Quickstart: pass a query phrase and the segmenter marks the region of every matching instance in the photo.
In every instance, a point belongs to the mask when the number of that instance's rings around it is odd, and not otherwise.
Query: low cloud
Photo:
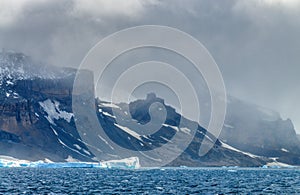
[[[292,118],[300,130],[300,112],[296,108],[300,107],[300,92],[298,88],[300,69],[299,63],[300,59],[300,1],[294,0],[224,0],[220,1],[202,0],[167,0],[163,1],[157,0],[97,0],[0,0],[0,47],[23,52],[45,63],[62,66],[70,66],[77,67],[89,49],[106,36],[119,30],[137,25],[152,24],[166,25],[185,31],[200,40],[209,50],[220,67],[229,93],[240,98],[280,111],[283,116]]]
[[[90,17],[93,19],[101,21],[101,18],[106,17],[110,17],[123,16],[128,17],[134,19],[138,19],[143,13],[148,5],[154,5],[159,3],[158,1],[152,0],[147,0],[143,1],[137,0],[114,0],[110,1],[104,0],[91,0],[87,1],[81,0],[74,0],[74,8],[71,14],[75,17]]]

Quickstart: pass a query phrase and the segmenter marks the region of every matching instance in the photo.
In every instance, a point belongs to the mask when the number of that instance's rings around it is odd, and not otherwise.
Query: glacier
[[[0,156],[0,168],[22,167],[37,168],[98,168],[119,169],[136,169],[140,168],[139,158],[137,157],[132,157],[118,160],[114,160],[97,162],[52,162],[46,159],[43,162],[42,160],[38,161],[31,162],[31,161],[15,159],[15,158],[7,156]]]

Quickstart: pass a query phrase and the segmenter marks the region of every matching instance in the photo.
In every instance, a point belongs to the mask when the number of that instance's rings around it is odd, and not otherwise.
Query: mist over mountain
[[[246,151],[260,156],[264,156],[276,158],[285,163],[299,163],[300,149],[300,144],[293,123],[290,119],[282,119],[279,113],[267,108],[242,101],[235,98],[231,97],[228,104],[226,118],[224,126],[219,138],[225,142],[244,151]]]
[[[20,159],[37,160],[49,159],[53,161],[69,161],[76,160],[83,161],[106,160],[119,158],[112,147],[106,144],[107,140],[99,138],[99,142],[103,142],[106,147],[101,154],[97,153],[98,160],[82,139],[76,128],[72,104],[72,90],[74,77],[76,73],[75,69],[48,67],[47,71],[43,68],[34,68],[35,64],[25,54],[10,52],[0,53],[1,82],[0,89],[0,98],[1,102],[0,109],[0,155],[12,156]],[[228,112],[224,126],[219,138],[215,137],[198,124],[195,136],[190,144],[178,158],[169,164],[169,166],[261,166],[268,163],[284,163],[294,165],[300,165],[300,144],[291,121],[281,119],[280,115],[274,111],[247,103],[230,96],[228,104]],[[142,151],[151,150],[156,147],[160,147],[172,140],[173,136],[177,133],[184,137],[190,133],[190,128],[196,123],[185,118],[175,111],[170,105],[166,105],[165,101],[154,94],[150,94],[144,99],[137,100],[128,104],[115,104],[95,98],[94,102],[98,119],[108,137],[120,146],[133,150]],[[146,124],[150,121],[149,114],[150,106],[157,102],[166,108],[167,117],[158,131],[150,135],[143,135],[134,124]],[[198,151],[205,135],[211,140],[216,140],[214,146],[210,152],[204,156],[199,156]],[[127,105],[133,118],[129,119],[124,111]],[[126,123],[118,124],[116,119],[127,121]],[[184,120],[185,128],[179,125],[180,120]],[[113,107],[118,114],[114,116]],[[92,73],[88,73],[88,77],[92,78]],[[157,106],[158,117],[160,110]],[[180,152],[174,149],[173,153]]]
[[[56,0],[36,1],[2,0],[0,4],[0,48],[7,48],[23,52],[43,62],[63,67],[68,66],[76,68],[89,50],[92,47],[105,37],[120,30],[138,25],[151,24],[169,26],[183,31],[191,35],[201,42],[209,51],[217,63],[222,73],[227,90],[230,94],[237,98],[279,111],[283,118],[291,118],[296,128],[300,129],[300,112],[295,108],[300,107],[298,86],[300,70],[299,66],[300,34],[300,5],[298,0],[228,0],[222,1],[200,0],[188,0],[184,2],[180,0],[133,0],[129,2],[121,0],[110,1],[100,0],[92,0],[88,2],[83,0]]]

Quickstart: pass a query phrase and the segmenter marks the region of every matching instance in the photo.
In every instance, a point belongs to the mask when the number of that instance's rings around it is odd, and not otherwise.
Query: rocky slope
[[[0,54],[0,77],[1,81],[0,88],[0,155],[12,156],[17,158],[31,160],[49,159],[53,161],[65,161],[72,160],[91,161],[96,160],[93,152],[87,147],[76,128],[72,104],[72,88],[75,70],[69,69],[49,68],[37,65],[23,54],[10,52]],[[192,141],[180,156],[168,165],[170,166],[262,166],[268,162],[277,161],[299,165],[298,141],[293,138],[294,132],[291,122],[281,120],[278,115],[275,119],[268,115],[263,114],[265,110],[255,109],[247,104],[234,99],[229,104],[229,112],[220,139],[216,138],[199,125]],[[189,128],[196,123],[181,116],[174,108],[165,104],[163,100],[150,93],[145,100],[138,100],[129,104],[120,104],[116,105],[96,99],[93,103],[95,103],[97,117],[110,139],[120,146],[132,150],[145,151],[162,146],[172,140],[173,136],[179,132],[183,135],[189,133]],[[145,135],[137,124],[147,124],[150,119],[149,107],[154,103],[159,103],[166,108],[166,120],[156,133]],[[209,153],[202,157],[198,155],[199,148],[205,135],[211,140],[216,140],[215,145]],[[116,152],[108,145],[101,154],[105,160],[118,158]],[[128,118],[124,107],[128,107],[133,119]],[[184,129],[178,124],[181,118],[184,122]],[[128,122],[120,124],[115,120]],[[105,144],[108,140],[99,140]],[[88,73],[89,80],[93,76]],[[118,115],[114,116],[113,109]],[[242,115],[238,113],[245,110]],[[89,84],[93,89],[93,83]],[[155,120],[160,121],[159,117]],[[160,112],[159,106],[157,112]]]
[[[195,123],[181,116],[175,110],[175,109],[165,104],[163,99],[156,97],[155,94],[148,94],[146,99],[132,102],[128,105],[124,104],[111,104],[107,102],[97,101],[99,121],[102,124],[105,131],[109,138],[119,145],[128,149],[142,151],[155,149],[157,147],[161,147],[168,142],[172,142],[175,134],[182,133],[182,137],[179,139],[184,139],[185,136],[191,133],[191,129]],[[198,125],[197,130],[193,139],[181,155],[168,165],[171,166],[179,166],[183,165],[188,166],[260,166],[264,164],[266,159],[256,157],[233,148],[217,139],[203,128]],[[166,108],[167,114],[166,118],[159,130],[151,134],[143,134],[147,130],[142,131],[141,126],[137,126],[136,124],[147,124],[150,120],[158,121],[159,119],[152,117],[157,117],[161,111],[159,106],[150,108],[155,112],[150,116],[149,112],[150,106],[157,102]],[[204,136],[208,137],[210,141],[216,140],[214,147],[204,156],[199,156],[199,148],[203,141]],[[129,109],[133,119],[128,119],[128,114],[125,107],[129,105]],[[122,124],[116,123],[119,116],[119,121],[123,121]],[[171,152],[180,152],[175,149]],[[184,121],[180,124],[180,120]]]
[[[36,66],[27,56],[17,53],[8,52],[0,55],[1,82],[0,89],[0,149],[0,155],[4,155],[13,156],[21,159],[38,160],[48,158],[54,161],[63,161],[71,156],[79,160],[90,161],[93,156],[82,142],[76,130],[71,111],[71,98],[72,84],[75,74],[75,70],[67,69],[50,68],[44,73],[45,68],[36,69],[32,73],[31,69]]]
[[[232,146],[244,151],[261,156],[265,156],[269,158],[272,158],[284,163],[300,165],[300,142],[298,138],[292,122],[290,119],[284,120],[280,117],[279,113],[263,107],[247,103],[232,97],[229,100],[225,125],[220,135],[220,139]]]

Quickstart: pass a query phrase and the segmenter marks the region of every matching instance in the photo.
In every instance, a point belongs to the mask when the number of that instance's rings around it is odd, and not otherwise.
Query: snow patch
[[[19,94],[15,92],[13,92],[13,98],[16,98],[14,99],[19,98]]]
[[[287,149],[283,148],[281,148],[281,151],[285,152],[289,152]]]
[[[208,135],[202,132],[199,132],[206,137],[209,141],[214,142]]]
[[[116,118],[116,117],[107,112],[102,111],[104,112],[101,113],[107,116],[112,118]]]
[[[75,152],[81,155],[85,156],[87,156],[78,151],[70,147],[66,144],[60,139],[58,137],[58,142],[70,150]]]
[[[104,107],[119,108],[121,108],[117,105],[112,103],[102,103],[100,104]]]
[[[85,156],[87,155],[82,154],[79,150],[78,152],[78,147],[82,149],[83,152],[89,155],[90,155],[90,152],[86,151],[88,150],[83,149],[78,145],[77,144],[73,144],[73,146],[77,149],[72,149],[74,148],[70,147],[66,144],[60,139],[56,130],[52,127],[51,128],[52,130],[57,137],[58,142],[62,145],[70,150],[71,150],[81,155]]]
[[[159,137],[168,143],[174,143],[172,141],[162,136]]]
[[[44,110],[47,114],[49,116],[45,116],[45,117],[51,124],[56,125],[54,121],[54,120],[63,119],[70,123],[71,120],[74,115],[71,113],[64,111],[60,110],[59,105],[61,104],[57,101],[53,101],[49,99],[46,100],[42,102],[39,102],[40,105]]]
[[[161,126],[173,128],[175,131],[178,131],[178,127],[177,126],[167,125],[169,124],[164,124]]]
[[[7,85],[14,85],[14,83],[8,80],[6,82]]]
[[[190,134],[191,130],[185,127],[184,128],[180,128],[182,132],[187,133],[185,134],[192,135]]]
[[[234,127],[228,124],[224,124],[224,127],[228,128],[233,129]]]
[[[114,149],[102,136],[98,134],[98,137],[104,142],[112,149],[114,150]]]
[[[58,135],[57,131],[53,128],[51,127],[52,130],[57,137]]]
[[[92,154],[88,151],[84,149],[82,149],[83,152],[88,155],[90,155]]]
[[[231,150],[244,154],[251,157],[252,158],[258,158],[259,156],[246,152],[242,151],[227,144],[223,142],[221,142],[222,146],[223,147],[228,149]]]
[[[115,123],[114,125],[121,129],[132,136],[141,141],[142,141],[141,136],[134,131],[133,131],[127,127],[125,127]]]
[[[73,145],[76,149],[81,150],[82,148],[77,144],[73,144]]]

